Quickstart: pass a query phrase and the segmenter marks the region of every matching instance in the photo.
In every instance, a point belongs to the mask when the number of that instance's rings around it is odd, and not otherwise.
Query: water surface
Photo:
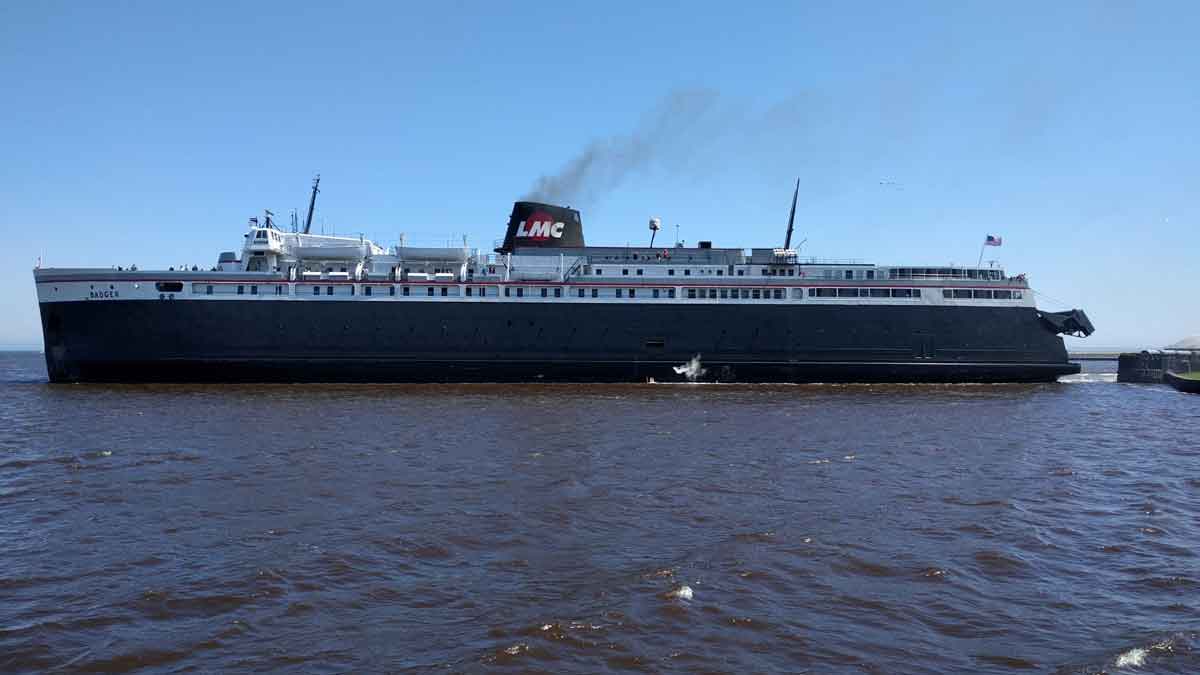
[[[656,671],[863,673],[1200,672],[1200,560],[1200,445],[1195,441],[1200,399],[1160,386],[1115,384],[1109,363],[1060,384],[997,386],[733,386],[729,385],[551,386],[47,386],[40,354],[0,354],[0,671],[143,672],[270,670],[315,672]]]

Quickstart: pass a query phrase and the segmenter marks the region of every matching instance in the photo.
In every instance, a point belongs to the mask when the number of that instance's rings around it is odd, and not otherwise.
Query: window
[[[406,286],[403,289],[402,295],[406,297],[410,296],[410,287]]]
[[[992,299],[992,290],[973,290],[973,299]]]
[[[696,297],[696,289],[692,288],[690,288],[687,292],[687,297],[690,299],[695,299]]]
[[[320,294],[320,287],[318,286],[314,286],[313,289],[313,294],[319,296]]]
[[[636,295],[636,289],[629,289],[629,297],[633,299]]]
[[[467,297],[471,297],[473,292],[473,291],[472,287],[467,286],[465,290],[465,294]]]
[[[431,297],[435,295],[434,288],[432,287],[427,287],[427,296]]]
[[[628,276],[629,272],[628,268],[623,268],[622,271],[622,275],[627,276]]]
[[[554,297],[562,297],[562,288],[557,286],[554,290]]]
[[[602,269],[600,268],[596,268],[595,270],[595,274],[598,275],[602,275]]]
[[[674,298],[676,297],[676,293],[675,289],[671,288],[673,289],[668,289],[668,298]]]
[[[206,288],[206,295],[212,295],[213,293],[213,286],[211,285],[207,285]]]
[[[444,286],[442,287],[441,288],[441,296],[446,297],[444,296],[448,296],[448,292],[449,288]]]
[[[854,278],[854,274],[853,270],[844,270],[843,277],[844,275],[844,279],[848,280],[852,280]]]
[[[953,297],[957,299],[969,299],[973,296],[970,290],[955,289],[953,292]]]
[[[585,297],[585,289],[579,287],[578,292],[578,297],[582,298]]]
[[[618,299],[619,298],[623,297],[623,289],[619,288],[615,289],[615,295]]]
[[[684,272],[684,276],[690,276],[691,274],[691,270],[689,269],[685,269]]]
[[[524,289],[521,287],[516,288],[516,293],[517,297],[523,297],[523,293]]]
[[[744,274],[745,270],[740,269],[738,270],[737,271],[737,276],[744,276]]]
[[[257,285],[252,285],[250,288],[250,294],[252,295],[256,295],[258,294],[258,290]]]
[[[762,268],[761,271],[761,275],[764,276],[768,276],[769,272],[767,268]]]
[[[717,297],[717,290],[715,289],[708,289],[708,297],[711,299],[716,299]]]
[[[548,297],[548,289],[544,288],[540,288],[540,293],[541,297]]]
[[[244,292],[244,286],[240,285],[238,285],[237,290],[237,294],[241,296]]]
[[[368,286],[364,286],[363,294],[366,296],[371,296],[372,294],[372,287]]]
[[[902,298],[919,297],[919,290],[909,289],[892,289],[892,298]]]
[[[721,299],[726,299],[728,296],[728,290],[726,289],[720,289],[720,291],[719,295]]]
[[[667,274],[668,272],[668,276],[673,276],[675,275],[675,271],[673,268],[669,268]]]
[[[389,286],[389,295],[391,296],[395,296],[396,289],[395,286]]]
[[[640,269],[636,269],[636,275],[641,276],[643,275],[643,269],[639,268]]]
[[[716,271],[716,275],[719,276],[723,276],[723,270],[719,269],[717,270]]]
[[[867,270],[866,273],[866,279],[871,280],[875,279],[875,271],[873,270]]]
[[[772,293],[774,299],[783,299],[783,293],[782,289],[774,289]]]
[[[591,297],[593,298],[597,298],[598,296],[598,289],[594,288],[592,289],[591,290]]]
[[[793,268],[789,268],[788,271],[788,276],[795,276],[795,269]]]
[[[183,282],[157,282],[155,284],[157,291],[169,293],[178,293],[183,291]]]
[[[943,289],[942,292],[943,298],[948,298],[946,299],[952,298],[952,291],[949,289]]]
[[[660,290],[658,289],[652,289],[652,297],[655,298],[659,298],[660,296]]]
[[[504,289],[504,293],[505,297],[509,297],[511,289],[509,287],[505,287]]]
[[[755,299],[760,299],[761,295],[761,293],[760,289],[754,289],[750,292],[752,293],[752,298]]]
[[[869,290],[869,297],[878,298],[885,298],[890,297],[890,293],[889,289],[883,288],[873,288]]]
[[[809,288],[809,297],[815,297],[826,298],[837,297],[837,289],[829,288]]]
[[[1013,292],[1012,290],[1012,295],[1013,299],[1022,299],[1023,297],[1023,291],[1019,290],[1014,290]]]
[[[1012,299],[1012,291],[1006,290],[995,290],[993,294],[994,299]]]
[[[332,296],[334,292],[334,287],[332,286],[328,286],[327,289],[327,295]]]

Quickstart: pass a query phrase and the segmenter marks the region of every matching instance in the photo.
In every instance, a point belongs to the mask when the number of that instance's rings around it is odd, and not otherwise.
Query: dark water
[[[621,670],[814,673],[1200,672],[1200,453],[1200,398],[1157,386],[1122,385],[1096,373],[1069,383],[1033,386],[239,386],[48,386],[38,354],[0,354],[0,671],[596,672]]]

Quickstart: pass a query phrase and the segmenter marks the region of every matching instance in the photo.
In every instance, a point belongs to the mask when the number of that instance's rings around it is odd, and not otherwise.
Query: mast
[[[799,183],[799,178],[797,178],[796,185],[794,193],[789,216],[784,248],[785,249],[790,249],[790,243],[792,238],[795,213],[798,195]]]
[[[319,191],[318,187],[320,179],[320,175],[318,173],[313,180],[312,190],[303,233],[309,235],[314,211],[316,196]]]

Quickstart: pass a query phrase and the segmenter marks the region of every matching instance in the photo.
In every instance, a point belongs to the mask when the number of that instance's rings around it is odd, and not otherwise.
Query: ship
[[[861,261],[803,257],[792,246],[796,193],[782,247],[718,247],[712,242],[653,244],[662,222],[651,218],[648,246],[588,246],[579,210],[530,200],[513,204],[504,238],[491,247],[382,245],[363,237],[319,234],[310,231],[320,177],[313,182],[307,217],[280,228],[270,214],[250,219],[240,252],[220,252],[215,266],[145,270],[135,267],[34,269],[49,382],[389,382],[686,382],[1050,382],[1081,369],[1069,360],[1061,335],[1089,336],[1094,329],[1083,310],[1042,311],[1025,275],[1010,276],[999,266],[876,265]]]

